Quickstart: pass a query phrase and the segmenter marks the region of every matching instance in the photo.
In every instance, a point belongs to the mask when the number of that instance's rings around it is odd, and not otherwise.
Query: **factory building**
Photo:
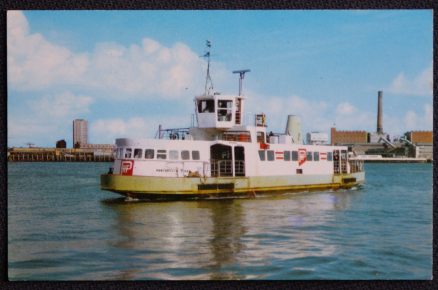
[[[412,131],[405,133],[405,135],[407,139],[408,140],[414,144],[421,143],[428,143],[432,144],[433,142],[433,132],[431,131]]]
[[[336,128],[331,128],[331,145],[353,144],[361,144],[368,143],[368,133],[365,131],[337,131]]]
[[[414,157],[419,158],[433,159],[433,131],[409,131],[404,134],[406,139],[412,146],[410,151],[410,155]]]
[[[80,148],[84,145],[88,143],[88,123],[86,120],[82,119],[77,119],[73,120],[73,147],[76,148]]]

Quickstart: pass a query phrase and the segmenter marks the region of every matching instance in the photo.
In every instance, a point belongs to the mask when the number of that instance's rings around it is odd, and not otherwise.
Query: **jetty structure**
[[[351,161],[348,157],[347,147],[326,145],[303,145],[297,137],[297,120],[290,116],[284,134],[267,134],[266,116],[262,113],[255,114],[253,124],[243,124],[243,115],[247,98],[243,93],[242,85],[245,74],[250,70],[233,71],[239,75],[239,93],[235,95],[223,95],[214,91],[210,73],[210,50],[211,44],[207,41],[207,69],[204,94],[194,97],[196,124],[190,128],[162,130],[155,139],[138,139],[122,138],[116,139],[116,152],[114,164],[107,173],[101,175],[101,189],[117,193],[131,198],[194,198],[256,196],[260,194],[329,189],[349,188],[360,185],[366,180],[362,160]]]

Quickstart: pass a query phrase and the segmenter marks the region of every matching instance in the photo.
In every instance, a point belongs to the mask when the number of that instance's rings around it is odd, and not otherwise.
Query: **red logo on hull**
[[[123,160],[121,163],[121,175],[126,175],[131,176],[133,172],[134,162],[133,160]]]

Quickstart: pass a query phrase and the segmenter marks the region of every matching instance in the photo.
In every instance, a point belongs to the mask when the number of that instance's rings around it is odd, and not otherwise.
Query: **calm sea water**
[[[359,190],[313,192],[252,199],[150,202],[129,202],[115,194],[99,190],[99,174],[107,171],[110,163],[8,163],[8,271],[10,280],[52,280],[201,279],[430,279],[432,275],[432,164],[366,164],[366,185]]]

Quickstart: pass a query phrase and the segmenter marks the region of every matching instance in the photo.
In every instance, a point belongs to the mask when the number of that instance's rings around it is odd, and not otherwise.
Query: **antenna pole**
[[[208,39],[206,42],[207,51],[204,55],[207,59],[207,72],[205,86],[205,95],[208,95],[210,91],[211,90],[213,89],[213,85],[210,74],[210,53],[211,43]],[[208,87],[208,85],[210,82],[210,87]]]
[[[239,96],[241,96],[242,92],[243,82],[244,76],[246,72],[250,72],[250,70],[248,69],[244,69],[246,70],[241,70],[233,71],[233,73],[238,73],[239,75]]]

